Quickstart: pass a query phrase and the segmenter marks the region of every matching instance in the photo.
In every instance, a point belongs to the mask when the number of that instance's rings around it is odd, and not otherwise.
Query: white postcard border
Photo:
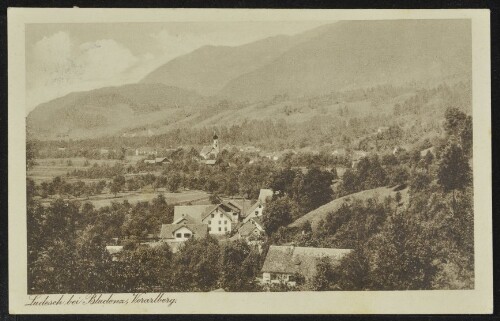
[[[276,314],[446,314],[493,313],[492,219],[491,162],[490,35],[489,10],[481,9],[413,10],[319,10],[245,9],[68,9],[9,8],[8,13],[8,56],[9,66],[8,95],[9,107],[8,111],[9,217],[9,311],[13,314],[146,314],[154,313],[192,314]],[[474,143],[473,152],[475,231],[475,289],[459,291],[415,291],[325,292],[249,293],[166,293],[162,298],[175,299],[175,303],[169,304],[164,302],[148,303],[63,304],[34,306],[26,305],[34,296],[27,296],[27,267],[25,133],[25,56],[24,27],[26,23],[63,23],[201,21],[271,21],[320,20],[378,20],[383,19],[472,19],[473,77],[473,111]],[[113,294],[112,300],[130,299],[132,294]],[[50,295],[50,300],[57,301],[62,295]],[[146,294],[153,299],[158,294]],[[88,295],[80,295],[83,301]],[[104,301],[109,295],[101,296]],[[65,295],[67,301],[72,295]]]

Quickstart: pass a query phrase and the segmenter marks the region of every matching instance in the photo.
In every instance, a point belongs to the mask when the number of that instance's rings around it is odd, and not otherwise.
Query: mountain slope
[[[94,137],[106,134],[111,135],[122,129],[151,123],[159,118],[177,120],[176,114],[179,114],[179,109],[188,110],[203,104],[207,99],[192,91],[159,84],[131,84],[117,87],[109,87],[83,92],[73,93],[37,106],[28,116],[27,121],[28,128],[40,138],[69,137]]]
[[[227,84],[227,82],[238,76],[254,70],[268,63],[286,51],[295,44],[292,37],[286,36],[277,36],[237,47],[221,46],[205,46],[186,55],[174,59],[155,70],[146,76],[141,82],[144,83],[159,83],[194,90],[205,95],[214,95]]]
[[[241,100],[249,100],[266,99],[279,94],[297,95],[322,93],[337,90],[388,83],[398,84],[411,81],[424,81],[469,73],[471,69],[471,45],[470,22],[463,20],[449,20],[445,22],[438,20],[388,20],[386,21],[347,21],[334,24],[322,29],[317,35],[294,46],[273,61],[255,70],[240,76],[231,81],[221,90],[220,95]]]

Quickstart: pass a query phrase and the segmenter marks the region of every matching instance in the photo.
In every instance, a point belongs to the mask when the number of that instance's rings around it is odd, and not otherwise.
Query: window
[[[260,208],[262,208],[262,205],[257,206]]]
[[[221,231],[221,227],[219,227],[218,230]]]
[[[191,236],[191,234],[189,233],[185,233],[184,236],[186,238],[190,238]]]
[[[227,231],[227,227],[226,228],[225,226],[224,231]]]
[[[208,231],[210,232],[211,231],[211,227],[208,227]]]
[[[177,238],[181,238],[182,236],[182,234],[181,233],[177,233],[176,236]]]
[[[209,226],[211,224],[211,220],[209,220],[208,222]]]
[[[257,209],[255,212],[255,214],[257,214],[258,216],[259,213]]]
[[[225,220],[224,222],[225,226],[227,224],[227,220]]]
[[[220,215],[221,219],[223,216],[222,212]]]
[[[211,214],[211,218],[214,218],[214,214]]]

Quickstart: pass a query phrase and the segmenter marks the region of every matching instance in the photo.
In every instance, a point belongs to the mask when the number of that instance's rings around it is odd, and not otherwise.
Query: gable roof
[[[255,210],[259,205],[263,205],[263,201],[262,203],[260,200],[257,200],[246,212],[244,217],[247,217],[255,211]]]
[[[266,202],[268,198],[272,198],[274,193],[273,192],[271,189],[260,189],[258,200],[262,202],[262,203],[266,203]]]
[[[192,220],[191,224],[201,224],[202,220],[202,216],[205,211],[209,208],[213,206],[214,205],[185,205],[183,206],[175,206],[174,209],[174,217],[173,222],[176,222],[185,217],[189,216]]]
[[[245,215],[248,210],[254,203],[253,204],[251,200],[243,199],[231,199],[226,201],[226,202],[231,204],[234,206],[238,207],[240,210],[242,215]]]
[[[262,272],[280,273],[293,274],[298,273],[302,275],[307,279],[311,278],[315,275],[317,260],[323,257],[329,257],[333,265],[339,264],[340,260],[347,254],[353,250],[347,249],[317,248],[309,247],[279,246],[271,245],[268,252],[262,268]]]
[[[184,221],[185,221],[184,224],[199,224],[199,220],[196,219],[187,214],[180,217],[176,220],[174,220],[172,224],[179,224]]]
[[[228,206],[223,203],[219,203],[219,204],[212,205],[212,206],[207,208],[205,212],[202,214],[201,219],[202,221],[209,215],[218,208],[222,206]],[[222,210],[221,213],[231,220],[232,220],[232,217],[224,210]]]
[[[204,146],[200,152],[200,155],[207,155],[213,151],[216,152],[213,146]]]
[[[263,231],[264,231],[264,226],[260,218],[261,217],[254,217],[249,220],[252,221],[257,225],[257,227]]]
[[[202,237],[206,235],[208,231],[208,226],[205,224],[162,224],[160,234],[160,238],[165,239],[170,239],[174,238],[174,235],[176,231],[183,227],[187,228],[188,229],[193,233],[193,237]]]
[[[252,234],[255,229],[258,229],[255,224],[251,221],[248,221],[242,225],[238,230],[238,232],[242,237],[246,237]]]

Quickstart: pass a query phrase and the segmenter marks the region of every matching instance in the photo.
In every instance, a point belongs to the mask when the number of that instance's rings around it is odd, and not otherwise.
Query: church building
[[[200,153],[200,155],[203,159],[208,160],[212,159],[212,160],[216,159],[219,153],[219,139],[216,133],[214,131],[213,142],[211,146],[204,146]]]

